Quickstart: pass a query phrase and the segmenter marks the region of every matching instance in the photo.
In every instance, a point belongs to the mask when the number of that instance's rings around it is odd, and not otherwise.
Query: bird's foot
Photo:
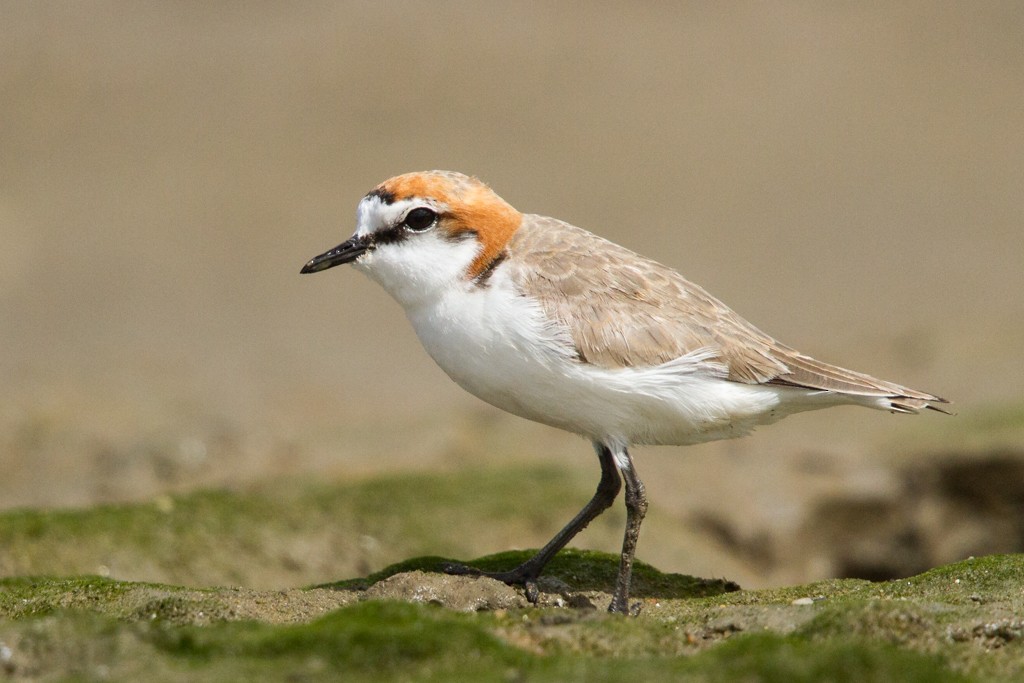
[[[636,602],[630,605],[627,596],[623,596],[616,593],[613,596],[608,609],[609,613],[616,613],[634,617],[638,616],[642,607],[642,602]]]
[[[527,600],[532,604],[536,604],[539,599],[539,592],[536,582],[539,574],[528,562],[512,570],[501,572],[488,572],[459,563],[447,563],[442,566],[443,572],[451,575],[474,576],[481,576],[493,579],[512,586],[523,586]]]

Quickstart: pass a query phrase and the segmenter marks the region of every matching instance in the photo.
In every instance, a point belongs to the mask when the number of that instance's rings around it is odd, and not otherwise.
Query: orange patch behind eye
[[[453,235],[469,231],[475,232],[483,248],[468,269],[467,278],[473,279],[480,275],[502,252],[522,221],[522,215],[495,193],[485,184],[475,178],[452,172],[421,172],[397,176],[382,183],[380,188],[390,193],[398,200],[420,197],[433,199],[448,206],[439,228]]]
[[[486,194],[475,201],[468,201],[452,207],[451,215],[456,219],[453,226],[456,230],[474,230],[482,246],[481,250],[467,272],[467,278],[473,279],[480,275],[502,252],[522,221],[522,214],[502,200],[485,186]]]

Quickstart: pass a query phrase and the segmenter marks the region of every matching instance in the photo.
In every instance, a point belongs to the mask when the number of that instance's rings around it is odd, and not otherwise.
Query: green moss
[[[544,576],[559,578],[576,591],[599,591],[610,592],[614,589],[619,567],[619,556],[601,552],[566,548],[559,552],[545,569]],[[515,567],[532,557],[536,550],[517,550],[494,554],[468,561],[432,556],[416,557],[387,567],[366,577],[324,584],[316,587],[352,589],[363,589],[390,576],[409,571],[442,572],[447,564],[463,564],[487,572],[504,571]],[[632,595],[637,598],[659,598],[666,599],[710,596],[738,590],[738,586],[730,581],[703,579],[686,575],[660,572],[649,564],[637,561],[633,570]]]
[[[215,596],[199,598],[173,594],[156,597],[145,601],[129,613],[128,618],[155,620],[181,624],[207,623],[226,619],[231,616],[230,609],[225,606],[222,600]]]
[[[16,617],[48,614],[57,610],[72,609],[86,609],[93,605],[108,610],[133,590],[136,585],[93,576],[67,577],[17,577],[0,579],[0,616]]]
[[[815,618],[801,629],[800,633],[809,637],[826,637],[835,638],[852,636],[894,644],[915,643],[922,645],[928,640],[931,645],[937,635],[935,629],[937,608],[902,601],[882,600],[853,602],[847,601],[822,606]]]
[[[335,485],[288,483],[270,489],[242,492],[210,491],[163,497],[151,503],[108,505],[82,510],[17,510],[0,513],[0,572],[8,574],[69,574],[106,572],[132,579],[188,584],[290,585],[365,572],[366,567],[426,553],[469,554],[494,545],[486,542],[494,534],[517,537],[553,533],[589,497],[588,487],[564,470],[540,468],[524,470],[497,470],[405,475],[352,484]],[[324,549],[309,567],[292,547]],[[594,525],[598,532],[607,525],[618,526],[618,516],[610,515]],[[370,539],[373,550],[364,550],[354,539]],[[321,577],[310,576],[318,568]]]
[[[810,641],[797,637],[783,637],[772,634],[758,634],[734,638],[728,642],[693,659],[686,670],[698,680],[725,680],[793,683],[825,681],[859,683],[888,683],[892,681],[932,683],[970,680],[950,670],[937,658],[890,646],[855,640]]]
[[[884,585],[891,596],[900,596],[913,594],[919,597],[940,597],[947,601],[970,602],[988,592],[1006,592],[1013,587],[1024,585],[1024,554],[993,555],[969,559],[932,569],[912,578],[892,581]]]
[[[168,621],[128,623],[97,615],[62,613],[59,619],[21,621],[14,660],[24,673],[70,678],[128,680],[143,672],[147,680],[233,680],[254,676],[261,680],[326,680],[387,681],[391,680],[500,681],[510,680],[555,681],[574,680],[605,681],[736,680],[774,682],[829,681],[962,681],[967,679],[950,671],[939,658],[888,645],[847,638],[816,640],[771,634],[736,635],[715,648],[681,656],[673,649],[635,654],[607,650],[596,656],[561,650],[541,655],[516,631],[520,619],[494,615],[458,614],[437,607],[385,602],[369,602],[341,609],[307,624],[277,626],[253,622],[225,622],[204,627],[177,625]],[[657,632],[653,623],[601,615],[585,621],[590,628],[608,627],[608,637],[615,640],[621,632]],[[569,633],[557,621],[548,621],[541,626],[549,632]],[[0,622],[0,633],[10,629]]]
[[[272,626],[251,622],[225,624],[215,629],[193,627],[153,630],[152,642],[165,653],[205,660],[226,656],[259,660],[303,660],[314,655],[335,669],[352,673],[388,675],[426,667],[435,674],[472,671],[480,668],[476,664],[488,667],[521,664],[527,659],[523,653],[500,641],[475,618],[434,607],[390,602],[368,602],[339,610],[308,624],[289,626]]]
[[[287,542],[305,550],[367,533],[401,558],[428,552],[466,558],[500,524],[503,536],[558,528],[590,494],[587,482],[557,470],[545,469],[406,476],[343,486],[282,486],[269,491],[196,493],[151,503],[54,512],[15,511],[0,515],[0,567],[9,572],[95,572],[97,565],[157,567],[165,583],[125,582],[90,575],[68,578],[41,576],[0,579],[0,639],[12,649],[16,678],[160,680],[538,680],[754,680],[962,680],[954,671],[983,680],[1024,680],[1024,629],[1017,615],[1024,613],[1024,555],[978,557],[891,582],[839,580],[768,590],[736,591],[727,583],[665,573],[639,562],[634,569],[634,597],[643,604],[639,619],[627,619],[588,609],[531,608],[463,615],[432,606],[368,601],[352,605],[359,596],[346,592],[410,569],[436,572],[448,560],[433,554],[400,561],[362,578],[325,584],[335,590],[272,592],[187,588],[175,582],[227,583],[273,566]],[[558,554],[545,573],[578,591],[611,591],[618,569],[617,555],[570,549]],[[524,561],[532,551],[514,551],[480,557],[465,563],[486,570],[506,570]],[[351,564],[328,564],[327,577],[366,574]],[[621,519],[610,518],[607,531],[617,541]],[[815,598],[812,605],[792,605],[795,598]]]

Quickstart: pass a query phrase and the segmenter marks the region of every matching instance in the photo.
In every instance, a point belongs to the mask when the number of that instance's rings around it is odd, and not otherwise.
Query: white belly
[[[694,354],[657,367],[606,369],[577,361],[566,333],[545,321],[539,308],[499,287],[454,292],[435,303],[406,312],[426,350],[455,382],[486,402],[517,415],[601,441],[625,444],[689,444],[747,434],[756,425],[772,422],[800,408],[785,399],[806,396],[804,391],[742,384],[722,379],[704,354]]]

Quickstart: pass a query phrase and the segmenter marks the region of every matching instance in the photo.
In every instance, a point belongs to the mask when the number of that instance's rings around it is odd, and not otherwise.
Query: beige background
[[[449,467],[554,458],[598,476],[587,443],[501,414],[455,388],[421,350],[399,307],[369,281],[349,269],[300,278],[302,262],[349,236],[357,199],[388,175],[444,167],[480,176],[519,209],[561,217],[674,266],[771,334],[815,356],[953,398],[960,416],[903,418],[849,409],[794,417],[747,440],[690,448],[641,449],[637,459],[663,519],[681,520],[694,511],[727,510],[741,533],[792,528],[807,511],[807,500],[841,490],[885,490],[889,464],[938,448],[993,445],[965,430],[983,415],[1021,407],[1024,318],[1024,6],[1019,3],[589,3],[365,3],[3,2],[0,38],[0,507],[82,504],[149,497],[163,491],[264,481],[283,475],[347,478],[412,467]],[[640,551],[665,569],[725,573],[682,541]]]

